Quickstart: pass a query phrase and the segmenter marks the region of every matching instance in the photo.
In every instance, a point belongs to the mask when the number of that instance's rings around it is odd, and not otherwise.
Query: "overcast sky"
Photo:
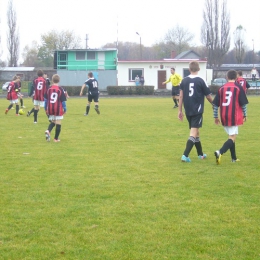
[[[200,45],[200,30],[202,23],[202,12],[205,4],[205,0],[169,0],[151,1],[145,0],[95,0],[91,1],[83,0],[12,0],[16,11],[20,37],[20,53],[22,53],[24,47],[31,44],[35,39],[40,44],[40,35],[48,32],[54,29],[59,31],[64,30],[73,30],[82,40],[82,46],[86,47],[86,34],[88,34],[88,46],[91,48],[98,48],[109,42],[121,41],[140,42],[140,37],[135,33],[138,32],[141,37],[141,41],[144,46],[150,46],[162,39],[169,29],[173,28],[177,24],[187,29],[195,35],[194,44]],[[250,49],[260,50],[260,35],[259,31],[260,23],[260,0],[248,0],[243,2],[236,0],[227,0],[229,10],[231,17],[231,33],[232,35],[238,25],[242,25],[246,30],[246,43]],[[1,49],[3,50],[2,59],[6,56],[7,12],[8,0],[0,0],[0,21]]]

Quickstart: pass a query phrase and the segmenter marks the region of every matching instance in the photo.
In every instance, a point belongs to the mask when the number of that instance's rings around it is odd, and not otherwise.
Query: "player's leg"
[[[99,104],[99,94],[98,94],[93,97],[94,99],[95,105],[95,109],[98,115],[99,113],[100,115]]]
[[[189,154],[193,147],[195,143],[195,138],[197,135],[197,131],[196,129],[191,127],[192,123],[192,117],[190,116],[186,116],[187,119],[189,123],[190,133],[190,135],[186,143],[186,146],[182,156],[181,159],[182,162],[191,162],[190,157],[189,159]]]
[[[54,121],[56,125],[55,132],[54,142],[59,142],[60,140],[59,141],[59,137],[61,130],[61,120],[56,120]]]
[[[52,129],[55,127],[55,124],[53,120],[51,120],[52,118],[52,116],[49,116],[49,119],[50,123],[47,130],[45,132],[46,141],[50,141],[50,137]]]
[[[222,146],[219,150],[215,151],[216,163],[220,165],[221,157],[225,152],[231,148],[232,151],[232,145],[233,147],[236,137],[236,136],[238,133],[238,127],[236,126],[232,126],[230,127],[224,127],[225,131],[227,132],[229,136],[228,139]]]
[[[16,115],[19,115],[19,105],[18,98],[16,104],[15,102],[16,108]]]
[[[5,111],[5,114],[7,114],[9,110],[13,107],[13,105],[12,101],[10,101],[10,105],[8,107]]]
[[[39,109],[39,106],[35,106],[34,109],[34,123],[37,123],[37,117]]]

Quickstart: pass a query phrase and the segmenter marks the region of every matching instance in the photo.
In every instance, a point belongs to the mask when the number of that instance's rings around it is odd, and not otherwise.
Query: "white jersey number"
[[[43,82],[38,82],[37,87],[38,90],[41,90],[43,87]]]
[[[56,103],[58,96],[58,94],[56,93],[52,93],[50,97],[50,103]]]
[[[223,101],[222,105],[225,106],[229,106],[230,102],[231,102],[232,92],[230,91],[226,91],[225,95],[226,94],[225,98],[226,100],[225,104]]]
[[[189,96],[192,96],[194,93],[194,88],[193,90],[194,84],[195,83],[190,83],[189,86]]]

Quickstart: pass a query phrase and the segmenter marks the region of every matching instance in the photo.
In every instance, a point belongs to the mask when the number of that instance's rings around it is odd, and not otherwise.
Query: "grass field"
[[[16,260],[25,259],[100,259],[104,260],[147,259],[181,259],[185,260],[204,259],[260,259],[260,236],[259,177],[260,167],[259,142],[260,124],[259,120],[260,96],[250,96],[249,101],[247,122],[239,130],[236,146],[239,163],[231,163],[229,152],[222,156],[221,165],[216,165],[213,151],[220,148],[227,137],[222,126],[214,126],[211,106],[207,102],[201,137],[204,152],[209,156],[206,160],[198,160],[195,149],[190,153],[191,163],[182,163],[180,159],[185,147],[189,131],[186,119],[181,123],[177,118],[177,110],[172,109],[173,103],[170,97],[164,98],[100,98],[101,115],[97,115],[92,106],[88,117],[84,117],[86,98],[72,98],[67,101],[68,112],[62,123],[61,143],[46,142],[44,133],[49,123],[42,109],[39,114],[38,124],[33,124],[33,117],[20,116],[16,118],[14,109],[5,116],[4,111],[8,104],[7,99],[0,99],[1,123],[0,206],[1,210],[0,233],[0,259]],[[25,107],[32,108],[31,98],[25,100]]]

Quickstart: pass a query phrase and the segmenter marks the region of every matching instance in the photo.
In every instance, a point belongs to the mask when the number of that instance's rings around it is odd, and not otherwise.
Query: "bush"
[[[107,91],[108,95],[153,95],[154,93],[154,86],[107,86]]]
[[[80,95],[81,87],[82,86],[66,86],[68,87],[63,87],[67,92],[69,96],[78,96]],[[87,93],[88,89],[88,87],[85,87],[83,91],[83,95],[85,95]]]

